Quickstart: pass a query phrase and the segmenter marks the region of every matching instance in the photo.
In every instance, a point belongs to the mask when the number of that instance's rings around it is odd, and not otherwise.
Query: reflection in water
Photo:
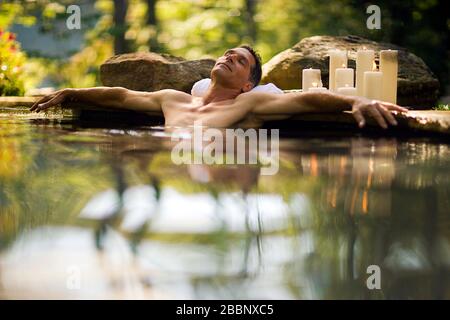
[[[173,165],[170,156],[170,134],[156,129],[79,129],[72,122],[54,121],[34,122],[3,117],[0,121],[0,298],[213,298],[338,299],[449,298],[450,234],[449,200],[450,178],[450,145],[443,141],[420,138],[407,139],[356,137],[337,138],[301,137],[280,139],[280,172],[272,176],[261,175],[260,168],[253,165]],[[381,267],[381,290],[369,290],[366,285],[367,269],[371,264]]]

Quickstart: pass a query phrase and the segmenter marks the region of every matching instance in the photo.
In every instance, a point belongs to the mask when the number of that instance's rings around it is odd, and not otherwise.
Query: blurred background
[[[282,130],[280,138],[280,171],[274,176],[262,176],[258,166],[175,165],[172,161],[173,140],[170,134],[150,123],[139,126],[100,120],[100,124],[73,118],[67,109],[59,112],[32,114],[22,109],[5,108],[0,115],[0,299],[58,298],[81,299],[153,298],[167,299],[450,299],[450,147],[447,136],[400,136],[304,126],[304,130]],[[112,55],[128,52],[151,51],[195,59],[220,56],[227,48],[249,42],[261,53],[264,62],[307,37],[315,35],[357,35],[402,46],[422,58],[441,81],[441,89],[448,88],[449,55],[448,42],[449,16],[444,0],[376,1],[381,10],[381,30],[368,30],[366,9],[370,2],[353,0],[332,1],[292,0],[240,0],[220,1],[192,0],[4,1],[0,0],[0,95],[22,95],[36,88],[85,87],[99,85],[99,66]],[[367,288],[367,268],[370,264],[382,267],[382,291]],[[81,29],[68,30],[69,5],[78,5],[81,11]],[[69,279],[78,273],[82,280],[78,289]]]
[[[450,19],[445,1],[433,0],[388,1],[340,0],[325,2],[309,0],[171,0],[108,0],[86,1],[17,0],[13,1],[0,1],[0,60],[2,64],[0,72],[0,95],[21,95],[35,87],[83,87],[99,85],[99,67],[106,59],[115,54],[140,51],[152,51],[160,53],[168,53],[188,59],[195,59],[220,56],[226,48],[245,43],[253,45],[260,53],[264,63],[279,52],[292,46],[305,37],[316,35],[358,35],[377,41],[389,42],[406,48],[423,59],[441,82],[441,96],[448,95],[449,75],[449,37]],[[366,26],[368,15],[365,10],[371,3],[381,7],[381,29],[368,30]],[[67,13],[69,5],[78,5],[81,10],[81,29],[68,30],[66,22],[73,12]]]

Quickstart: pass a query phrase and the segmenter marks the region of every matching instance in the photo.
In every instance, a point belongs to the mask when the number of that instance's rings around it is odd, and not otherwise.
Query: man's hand
[[[364,115],[370,114],[377,122],[381,127],[385,129],[388,127],[388,123],[395,126],[397,123],[391,111],[400,112],[406,112],[409,110],[407,109],[391,103],[368,99],[360,97],[355,97],[355,101],[352,105],[352,113],[358,124],[362,128],[366,123]]]
[[[50,107],[59,105],[62,103],[71,99],[70,95],[71,91],[71,89],[62,89],[44,97],[39,100],[35,103],[33,105],[30,109],[30,111],[34,111],[39,112],[46,109],[50,108]]]

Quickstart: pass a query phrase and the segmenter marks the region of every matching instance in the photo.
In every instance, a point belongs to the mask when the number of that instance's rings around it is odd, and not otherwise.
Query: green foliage
[[[413,0],[409,1],[391,0],[384,0],[376,2],[382,8],[382,18],[384,23],[381,31],[374,32],[373,40],[380,40],[393,43],[406,48],[423,59],[433,72],[438,78],[441,84],[441,94],[445,91],[445,87],[450,83],[449,74],[450,67],[449,50],[448,42],[449,44],[450,27],[448,15],[448,5],[447,1],[441,0]],[[363,1],[352,0],[357,3]]]
[[[366,26],[368,1],[359,0],[338,0],[330,2],[323,2],[312,0],[172,0],[128,0],[125,25],[114,26],[114,0],[96,0],[95,5],[96,12],[90,16],[82,12],[82,20],[85,43],[72,59],[56,62],[61,68],[68,69],[70,73],[59,72],[53,75],[60,85],[98,85],[98,66],[112,53],[114,38],[123,37],[127,41],[130,51],[151,51],[168,53],[189,59],[216,58],[228,48],[244,43],[252,44],[260,53],[264,62],[306,37],[317,35],[358,35],[377,41],[390,42],[404,47],[421,57],[438,77],[444,89],[448,82],[448,72],[450,68],[448,57],[448,40],[449,30],[444,1],[435,0],[393,1],[381,0],[376,3],[381,9],[381,30],[368,30]],[[55,30],[55,20],[66,18],[65,8],[70,4],[84,5],[84,1],[64,0],[60,1],[44,0],[34,1],[16,0],[8,4],[2,4],[0,11],[0,27],[5,28],[14,22],[29,25],[38,21],[42,30],[53,34],[68,33],[68,30]],[[91,52],[101,52],[92,59]],[[148,19],[154,13],[155,19]],[[149,4],[155,3],[155,9]]]
[[[24,90],[22,77],[23,69],[23,65],[25,61],[25,55],[20,50],[19,44],[15,40],[15,35],[10,32],[5,32],[0,29],[0,96],[23,95]]]
[[[439,104],[433,108],[433,110],[446,111],[450,111],[450,109],[449,104]]]
[[[26,25],[30,25],[35,22],[35,18],[24,13],[25,9],[23,5],[19,1],[15,1],[11,3],[5,3],[2,1],[0,8],[0,27],[5,29],[9,27],[13,23],[18,23]]]

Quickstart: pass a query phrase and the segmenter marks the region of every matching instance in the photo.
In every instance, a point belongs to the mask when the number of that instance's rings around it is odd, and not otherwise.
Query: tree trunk
[[[247,32],[248,36],[251,40],[251,41],[253,45],[256,41],[257,35],[257,30],[256,23],[254,19],[256,8],[257,0],[245,0],[245,7],[246,11],[244,16],[247,27]]]
[[[159,30],[158,26],[158,22],[156,14],[156,6],[157,0],[147,0],[147,25],[151,27],[154,32],[150,38],[149,40],[149,44],[150,50],[156,52],[161,50],[161,46],[159,43],[157,38]]]
[[[114,14],[113,18],[114,30],[114,50],[115,54],[119,54],[129,52],[129,47],[127,42],[125,38],[126,26],[126,21],[125,21],[128,5],[127,0],[114,0]]]

